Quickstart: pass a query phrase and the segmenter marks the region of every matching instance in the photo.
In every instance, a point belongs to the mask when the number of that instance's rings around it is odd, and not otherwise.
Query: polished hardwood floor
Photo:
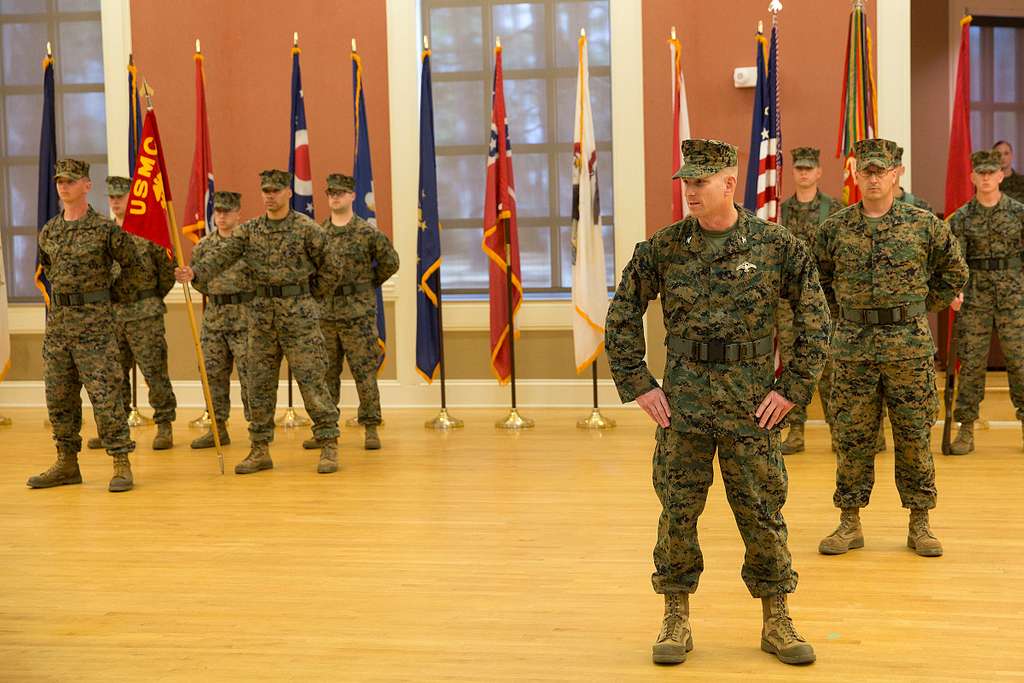
[[[834,528],[837,514],[831,503],[834,467],[826,426],[809,426],[809,451],[788,458],[790,544],[801,580],[791,603],[797,626],[817,649],[818,663],[806,668],[787,667],[759,650],[760,604],[748,596],[739,576],[742,548],[718,475],[699,525],[707,568],[691,607],[696,649],[681,667],[661,668],[650,664],[650,646],[659,629],[662,603],[650,589],[651,551],[659,508],[649,481],[653,431],[639,410],[607,410],[620,424],[613,432],[585,433],[573,427],[580,410],[528,409],[537,429],[515,435],[494,430],[499,409],[455,410],[468,427],[448,435],[422,429],[430,411],[387,410],[383,451],[364,452],[358,430],[343,433],[339,474],[316,475],[316,454],[300,448],[306,430],[278,430],[274,470],[242,477],[229,473],[246,452],[244,421],[235,415],[224,477],[218,474],[215,454],[188,450],[195,410],[181,410],[173,451],[151,451],[152,427],[136,429],[135,491],[107,494],[111,462],[101,451],[82,454],[83,485],[36,491],[24,487],[25,478],[46,468],[54,455],[41,410],[6,409],[14,424],[0,431],[0,681],[337,680],[561,681],[710,680],[944,681],[1024,679],[1024,457],[1019,426],[995,420],[978,434],[979,450],[966,458],[936,456],[940,499],[932,524],[947,551],[940,559],[919,558],[905,547],[906,517],[893,486],[893,450],[879,456],[875,495],[863,515],[867,546],[841,557],[817,555],[818,540]],[[1005,392],[985,404],[1003,420],[1005,413]]]

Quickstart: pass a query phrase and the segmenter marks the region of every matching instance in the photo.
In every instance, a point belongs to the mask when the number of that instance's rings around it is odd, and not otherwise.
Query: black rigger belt
[[[208,296],[208,301],[214,305],[243,304],[253,300],[255,296],[255,292],[240,292],[242,293],[224,294],[216,294]]]
[[[53,292],[52,299],[54,304],[62,306],[80,306],[92,303],[98,303],[110,301],[111,297],[109,288],[78,293],[61,293]]]
[[[361,283],[347,284],[339,285],[334,291],[333,296],[344,296],[366,291],[373,291],[373,284],[369,282],[363,282]]]
[[[691,340],[676,336],[669,336],[666,340],[666,344],[670,351],[689,360],[701,362],[735,362],[772,354],[773,348],[773,340],[771,336],[766,336],[752,341],[732,342],[718,340],[706,341]]]
[[[891,308],[877,308],[863,309],[843,308],[841,312],[842,318],[848,321],[864,325],[873,325],[905,323],[927,313],[926,305],[922,302],[916,302]]]
[[[994,271],[1016,269],[1020,269],[1024,264],[1024,259],[1020,256],[1013,257],[981,258],[968,259],[967,263],[970,269],[984,271]]]
[[[256,285],[255,297],[278,298],[298,297],[310,293],[309,284],[304,282],[277,286],[273,285]]]

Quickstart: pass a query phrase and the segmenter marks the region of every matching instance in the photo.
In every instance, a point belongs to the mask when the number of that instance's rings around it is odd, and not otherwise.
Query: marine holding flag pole
[[[441,406],[439,414],[424,424],[427,429],[446,430],[464,427],[463,421],[451,416],[447,410],[442,308],[440,223],[439,218],[430,58],[429,39],[424,35],[421,82],[419,166],[419,222],[417,234],[417,271],[416,294],[417,305],[416,370],[429,384],[439,375]]]
[[[128,199],[128,208],[123,226],[124,230],[154,242],[169,250],[172,246],[178,268],[183,268],[185,264],[170,191],[170,184],[152,101],[152,91],[146,83],[143,88],[147,103],[147,111],[145,116],[139,149]],[[217,423],[195,314],[188,283],[182,283],[198,367],[207,409],[213,422]],[[213,430],[214,442],[218,457],[220,473],[224,474],[224,459],[218,430]]]

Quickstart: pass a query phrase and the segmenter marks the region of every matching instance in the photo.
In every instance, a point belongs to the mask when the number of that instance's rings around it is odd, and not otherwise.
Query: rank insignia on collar
[[[745,262],[737,266],[736,270],[746,273],[757,270],[757,266],[754,264],[749,262]]]

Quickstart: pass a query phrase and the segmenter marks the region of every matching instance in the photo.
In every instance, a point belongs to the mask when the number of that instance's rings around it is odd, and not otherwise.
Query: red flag
[[[877,134],[877,97],[871,55],[872,47],[870,31],[862,4],[855,3],[849,22],[842,92],[839,137],[836,154],[837,158],[844,158],[843,197],[847,206],[862,199],[855,181],[855,160],[853,154],[853,144],[859,140],[875,138]]]
[[[200,239],[212,229],[214,181],[211,148],[205,93],[205,78],[203,66],[204,56],[199,51],[194,55],[195,65],[196,107],[195,129],[196,135],[193,160],[185,211],[183,233],[194,243],[198,243]]]
[[[123,226],[125,231],[138,235],[159,245],[171,252],[172,248],[166,213],[166,203],[171,200],[170,189],[155,113],[151,110],[146,113],[137,156],[136,165],[129,194],[127,211]]]
[[[970,178],[972,169],[971,164],[970,95],[970,29],[972,16],[968,15],[961,20],[961,39],[956,78],[956,86],[952,116],[946,181],[944,210],[947,217],[974,196],[974,188]]]
[[[489,259],[490,338],[492,370],[501,384],[510,380],[512,360],[508,337],[510,329],[514,330],[514,317],[521,304],[522,290],[511,149],[503,90],[501,46],[495,48],[495,65],[492,104],[492,119],[487,170],[482,249]],[[512,311],[509,315],[506,254],[512,269]],[[509,248],[506,252],[506,229]]]

